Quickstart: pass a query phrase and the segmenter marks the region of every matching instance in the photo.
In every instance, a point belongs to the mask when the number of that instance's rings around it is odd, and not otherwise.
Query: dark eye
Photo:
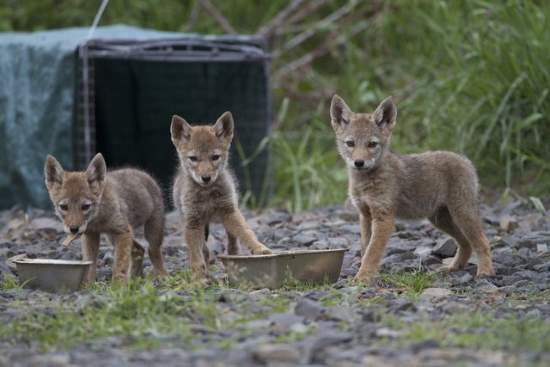
[[[86,211],[90,209],[91,208],[91,204],[85,203],[86,204],[82,204],[81,209],[84,211]]]
[[[214,155],[212,155],[211,158],[213,161],[216,161],[220,159],[220,155],[216,154]]]
[[[193,162],[196,162],[198,160],[196,156],[189,156],[188,159]]]
[[[349,140],[345,142],[348,147],[353,147],[355,146],[355,142],[351,140]]]
[[[59,208],[63,211],[67,211],[68,209],[68,205],[66,204],[59,204]]]
[[[372,141],[368,143],[368,148],[373,148],[377,147],[379,143],[375,141]]]

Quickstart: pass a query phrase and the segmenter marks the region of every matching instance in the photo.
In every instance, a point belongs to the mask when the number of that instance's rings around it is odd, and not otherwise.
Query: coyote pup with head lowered
[[[253,232],[246,223],[238,207],[238,199],[235,181],[227,166],[230,145],[233,137],[234,123],[231,112],[224,112],[214,125],[191,126],[181,117],[174,115],[171,124],[171,137],[178,154],[180,162],[179,170],[174,182],[173,197],[174,204],[181,217],[184,231],[184,240],[188,247],[190,263],[194,276],[200,279],[205,277],[207,272],[206,266],[208,253],[205,242],[204,233],[206,226],[212,221],[222,222],[228,235],[228,254],[238,254],[238,240],[248,247],[253,254],[267,254],[272,253],[266,246],[259,242]]]
[[[107,172],[104,158],[99,152],[92,160],[85,172],[66,172],[54,157],[48,156],[44,168],[46,185],[56,213],[63,222],[65,231],[75,236],[82,235],[82,259],[94,262],[85,276],[85,282],[89,284],[95,282],[97,259],[99,253],[100,233],[106,233],[114,246],[113,280],[125,283],[131,275],[135,275],[141,272],[144,249],[134,240],[133,231],[136,227],[144,226],[144,234],[149,244],[149,252],[155,275],[162,276],[167,274],[163,264],[161,249],[164,226],[164,209],[161,191],[154,179],[143,171],[127,168]]]
[[[332,100],[330,111],[332,126],[336,135],[338,150],[348,167],[350,200],[359,211],[362,247],[362,256],[360,268],[355,278],[360,281],[369,282],[376,273],[387,242],[394,229],[395,218],[411,219],[428,218],[433,225],[455,238],[459,246],[456,254],[449,267],[450,271],[461,269],[466,265],[473,248],[479,257],[477,276],[494,276],[489,243],[482,230],[478,200],[478,182],[475,169],[469,160],[455,153],[438,151],[402,156],[392,153],[389,149],[391,134],[396,122],[396,108],[390,96],[383,100],[373,113],[353,113],[340,96],[335,95]]]

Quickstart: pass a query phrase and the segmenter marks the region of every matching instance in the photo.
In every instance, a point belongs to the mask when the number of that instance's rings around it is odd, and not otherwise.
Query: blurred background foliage
[[[550,187],[550,1],[540,0],[464,1],[382,0],[362,1],[297,0],[111,0],[99,25],[122,23],[161,30],[189,32],[263,34],[273,55],[272,76],[274,112],[273,135],[270,141],[274,157],[276,188],[272,204],[297,210],[344,201],[347,187],[345,167],[337,155],[328,116],[328,108],[332,94],[338,92],[355,111],[371,111],[384,96],[393,95],[398,105],[399,115],[393,141],[394,150],[404,153],[418,152],[429,149],[444,149],[465,153],[477,165],[484,187],[495,193],[512,188],[519,193],[533,195],[548,195]],[[72,26],[89,26],[100,4],[100,0],[4,0],[0,6],[0,31],[33,31]]]

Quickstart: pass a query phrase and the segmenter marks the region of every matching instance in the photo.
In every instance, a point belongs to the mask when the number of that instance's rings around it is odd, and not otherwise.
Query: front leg
[[[395,219],[393,215],[387,215],[377,218],[375,217],[372,222],[372,232],[368,246],[361,260],[361,265],[355,278],[358,281],[368,283],[374,278],[378,271],[378,267],[386,245],[390,237],[394,230]]]
[[[238,243],[237,238],[227,231],[226,230],[228,240],[227,249],[227,253],[230,255],[237,255],[239,252],[239,247]]]
[[[97,260],[99,252],[100,240],[100,233],[94,232],[88,233],[88,232],[83,235],[81,243],[82,256],[84,261],[91,261],[92,263],[89,267],[84,277],[83,283],[86,285],[90,285],[94,283],[96,279]]]
[[[272,252],[270,249],[258,241],[256,236],[250,228],[239,210],[238,209],[228,214],[224,215],[223,220],[223,224],[229,234],[239,240],[243,244],[248,247],[252,254],[271,254]]]
[[[365,255],[367,248],[371,238],[371,222],[372,220],[369,209],[364,209],[359,212],[360,221],[361,243],[361,258]]]
[[[207,273],[207,269],[203,251],[205,247],[205,231],[204,226],[192,226],[186,225],[184,231],[184,239],[188,249],[189,260],[193,276],[195,279],[200,280],[206,278]]]
[[[112,276],[113,282],[120,282],[124,284],[128,282],[130,272],[131,256],[132,250],[134,243],[133,236],[131,230],[120,233],[114,234],[112,236],[114,247],[114,255],[113,274]]]

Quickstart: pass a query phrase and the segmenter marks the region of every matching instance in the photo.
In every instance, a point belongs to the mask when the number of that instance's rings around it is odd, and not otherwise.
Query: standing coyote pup
[[[149,244],[149,252],[155,275],[162,276],[167,274],[163,264],[161,249],[164,225],[164,209],[161,191],[153,178],[143,171],[127,168],[107,172],[104,158],[99,152],[92,160],[85,172],[66,172],[55,158],[48,155],[44,168],[46,185],[57,215],[63,222],[65,231],[75,236],[83,235],[82,244],[83,259],[94,262],[85,276],[85,282],[89,284],[95,282],[100,240],[100,233],[107,233],[115,249],[113,269],[113,280],[125,283],[131,275],[137,274],[141,271],[144,249],[134,240],[133,229],[144,225],[144,234]]]
[[[390,96],[383,100],[373,113],[353,113],[340,96],[334,95],[330,109],[331,123],[336,135],[338,150],[348,167],[350,200],[359,211],[362,247],[361,265],[355,279],[369,283],[376,273],[387,242],[394,229],[395,218],[411,219],[428,218],[433,225],[455,238],[458,244],[458,250],[449,268],[450,272],[460,269],[466,265],[473,248],[479,257],[477,276],[494,276],[489,243],[482,230],[478,204],[478,182],[474,166],[465,158],[452,152],[438,151],[402,156],[392,153],[389,149],[391,134],[396,122],[396,108]]]
[[[224,224],[228,237],[228,254],[238,254],[238,240],[248,247],[253,254],[267,254],[272,253],[266,246],[259,242],[253,232],[246,223],[238,207],[238,199],[235,181],[227,166],[230,145],[233,137],[234,123],[231,112],[225,112],[219,118],[213,126],[191,126],[182,118],[176,115],[172,116],[171,129],[171,138],[179,157],[180,165],[173,187],[173,198],[174,204],[181,217],[184,231],[184,240],[188,247],[190,263],[195,278],[204,278],[207,272],[206,265],[208,253],[203,232],[210,221],[218,221]]]

